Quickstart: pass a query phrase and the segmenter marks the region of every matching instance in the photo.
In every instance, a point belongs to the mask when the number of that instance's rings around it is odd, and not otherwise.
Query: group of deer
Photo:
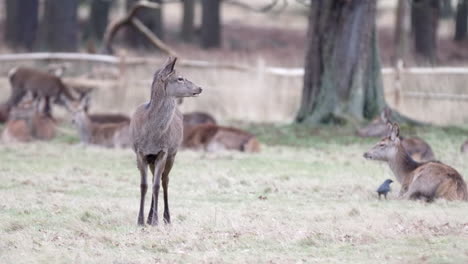
[[[72,115],[72,122],[76,127],[82,143],[111,147],[119,147],[123,148],[130,147],[130,136],[129,132],[130,118],[122,114],[92,114],[88,113],[90,102],[90,89],[83,91],[78,89],[74,83],[67,83],[62,80],[63,69],[56,70],[52,73],[24,67],[16,67],[9,72],[9,79],[12,89],[11,95],[8,101],[0,106],[0,122],[8,120],[2,135],[3,142],[27,142],[35,139],[42,140],[49,140],[55,137],[56,122],[51,113],[51,101],[65,107]],[[245,131],[230,127],[219,126],[211,115],[201,112],[194,112],[183,115],[183,125],[184,129],[182,146],[186,148],[209,151],[228,150],[235,150],[249,152],[259,152],[259,144],[255,136]],[[75,96],[73,92],[78,92],[79,96]]]
[[[119,114],[88,114],[89,104],[89,94],[82,94],[79,99],[74,95],[70,86],[61,79],[59,73],[55,74],[25,67],[14,67],[8,74],[11,87],[11,94],[7,102],[0,106],[0,121],[7,122],[1,139],[6,142],[28,142],[34,140],[49,140],[55,137],[57,121],[52,115],[52,103],[64,106],[72,115],[72,121],[76,126],[82,143],[103,145],[108,147],[123,146],[130,146],[128,131],[130,118]]]
[[[462,176],[454,168],[435,160],[434,154],[428,143],[417,137],[409,138],[401,136],[399,125],[391,122],[391,110],[385,109],[379,118],[375,120],[368,126],[358,131],[358,135],[364,137],[370,136],[375,137],[384,137],[378,143],[364,154],[365,159],[377,160],[387,162],[396,179],[401,185],[400,194],[400,198],[405,199],[422,199],[429,202],[440,197],[449,200],[468,200],[467,186]]]

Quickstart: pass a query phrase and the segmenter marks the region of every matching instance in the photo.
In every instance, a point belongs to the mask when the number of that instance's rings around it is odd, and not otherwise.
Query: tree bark
[[[91,2],[90,13],[87,26],[85,39],[100,42],[102,41],[106,29],[109,21],[109,13],[113,3],[113,1],[109,0],[92,0]]]
[[[182,40],[188,42],[192,41],[194,33],[195,2],[194,0],[183,0],[183,16],[182,27],[181,36]]]
[[[406,56],[409,51],[409,42],[411,30],[410,13],[410,3],[406,0],[398,0],[398,4],[397,6],[395,20],[394,43],[395,50],[394,53],[393,64],[396,64],[398,60],[402,59]]]
[[[316,0],[311,2],[307,42],[307,48],[303,89],[301,106],[296,121],[302,123],[326,123],[341,122],[347,120],[355,120],[370,119],[376,115],[384,108],[385,104],[383,93],[375,26],[376,6],[376,0],[347,1],[341,0]]]
[[[78,47],[78,36],[79,28],[77,16],[79,0],[62,0],[58,1],[54,0],[45,0],[44,13],[42,25],[42,31],[44,35],[43,42],[45,49],[53,51],[76,51]]]
[[[164,39],[164,30],[162,16],[162,8],[157,9],[142,9],[137,12],[135,17],[137,18],[156,35],[159,39]],[[127,33],[127,39],[129,44],[134,47],[139,48],[149,48],[154,46],[140,33],[133,28],[129,27]],[[127,0],[126,2],[127,10],[130,10],[133,6],[136,3],[141,0]],[[161,3],[161,0],[150,0],[150,2]]]
[[[457,6],[456,14],[455,29],[455,33],[454,40],[457,41],[461,41],[465,40],[467,36],[468,16],[468,0],[459,0]]]
[[[202,0],[202,15],[201,42],[201,46],[206,49],[211,48],[216,48],[221,46],[221,20],[220,15],[221,0]]]
[[[439,0],[413,0],[412,5],[412,26],[414,38],[414,49],[418,60],[423,63],[427,63],[435,64],[437,57],[437,34],[439,15]]]
[[[6,42],[12,47],[16,49],[20,48],[21,49],[32,50],[36,39],[38,24],[38,14],[39,4],[38,0],[7,0],[6,3],[5,35]]]

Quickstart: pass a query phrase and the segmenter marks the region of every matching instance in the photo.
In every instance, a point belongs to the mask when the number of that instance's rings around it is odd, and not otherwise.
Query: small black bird
[[[390,179],[386,179],[377,190],[378,195],[380,200],[382,193],[384,196],[386,200],[387,198],[387,193],[391,191],[390,184],[394,181]]]

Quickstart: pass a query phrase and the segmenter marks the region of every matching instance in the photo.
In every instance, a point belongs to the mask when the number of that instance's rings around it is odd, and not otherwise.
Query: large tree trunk
[[[304,83],[301,106],[297,118],[297,122],[314,123],[321,123],[340,122],[347,119],[356,119],[371,118],[378,114],[385,105],[382,86],[379,57],[377,48],[375,24],[376,6],[376,0],[343,1],[345,0],[313,0],[311,4],[307,42],[308,47],[306,55]]]
[[[437,56],[437,34],[439,15],[439,6],[440,4],[438,0],[413,0],[412,5],[412,25],[414,37],[414,48],[419,61],[424,63],[428,62],[432,64],[436,62]]]
[[[135,16],[137,18],[155,34],[159,39],[164,39],[164,30],[162,16],[162,5],[160,9],[155,9],[145,8],[138,11]],[[130,45],[137,48],[150,48],[154,47],[146,37],[132,27],[129,27],[127,33],[127,39]],[[141,0],[127,0],[126,2],[127,10],[130,10],[134,4]],[[161,0],[149,0],[152,2],[161,3]]]
[[[455,33],[454,40],[457,41],[461,41],[465,40],[467,36],[468,12],[468,0],[459,0],[458,2],[456,14],[455,29]]]
[[[215,48],[221,46],[221,27],[220,10],[221,0],[202,0],[202,11],[201,44],[202,48]]]
[[[188,42],[192,41],[194,33],[194,22],[195,4],[195,0],[183,0],[183,16],[182,27],[181,36],[184,41]]]
[[[12,47],[16,49],[18,48],[23,49],[32,50],[36,39],[38,24],[38,9],[39,5],[38,0],[7,0],[6,3],[5,35],[6,42]]]
[[[79,28],[77,16],[79,0],[46,0],[45,3],[43,21],[41,25],[44,36],[43,40],[45,48],[52,51],[76,51],[78,47],[78,36]]]
[[[113,3],[113,1],[109,0],[92,0],[91,2],[90,13],[87,26],[85,38],[89,40],[98,42],[102,41],[104,34],[108,24],[109,18],[109,13]]]
[[[410,11],[410,3],[406,0],[398,0],[398,4],[397,6],[395,20],[394,42],[395,52],[394,50],[393,64],[396,64],[398,60],[402,60],[408,54],[409,50],[409,42],[411,30]]]

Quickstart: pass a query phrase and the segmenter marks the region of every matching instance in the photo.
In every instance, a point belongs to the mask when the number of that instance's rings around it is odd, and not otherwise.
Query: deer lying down
[[[401,185],[400,197],[407,199],[424,199],[429,202],[440,197],[449,200],[468,200],[467,186],[463,178],[456,170],[449,166],[437,161],[422,162],[422,163],[414,161],[405,150],[402,145],[399,135],[399,126],[396,124],[392,124],[390,136],[383,139],[363,155],[367,159],[385,161],[388,163],[397,180]]]
[[[194,126],[204,124],[211,124],[216,125],[217,123],[215,119],[210,114],[202,112],[193,112],[189,113],[183,114],[183,119],[184,127],[187,126]]]
[[[260,144],[254,135],[236,128],[218,126],[216,125],[207,124],[191,127],[186,126],[183,128],[188,130],[184,134],[183,147],[200,150],[201,149],[212,152],[223,150],[236,150],[244,152],[260,152]]]
[[[403,146],[412,158],[417,161],[428,161],[436,159],[433,152],[429,144],[422,139],[418,137],[404,137],[400,135],[400,139]],[[391,125],[391,112],[390,108],[385,108],[382,112],[379,117],[373,120],[370,124],[365,127],[358,130],[357,132],[358,136],[363,137],[378,137],[380,138],[388,136],[391,126],[388,126],[389,122]]]
[[[117,147],[124,148],[130,147],[130,143],[129,122],[107,123],[101,123],[93,122],[85,111],[82,103],[77,109],[73,111],[72,116],[72,121],[77,128],[80,137],[80,141],[85,144],[91,144],[98,145],[111,148]]]
[[[56,134],[56,125],[54,120],[50,117],[39,111],[32,100],[31,102],[24,102],[12,108],[9,115],[9,119],[2,134],[2,141],[7,143],[20,142],[28,142],[35,139],[40,140],[50,140],[54,138]]]

